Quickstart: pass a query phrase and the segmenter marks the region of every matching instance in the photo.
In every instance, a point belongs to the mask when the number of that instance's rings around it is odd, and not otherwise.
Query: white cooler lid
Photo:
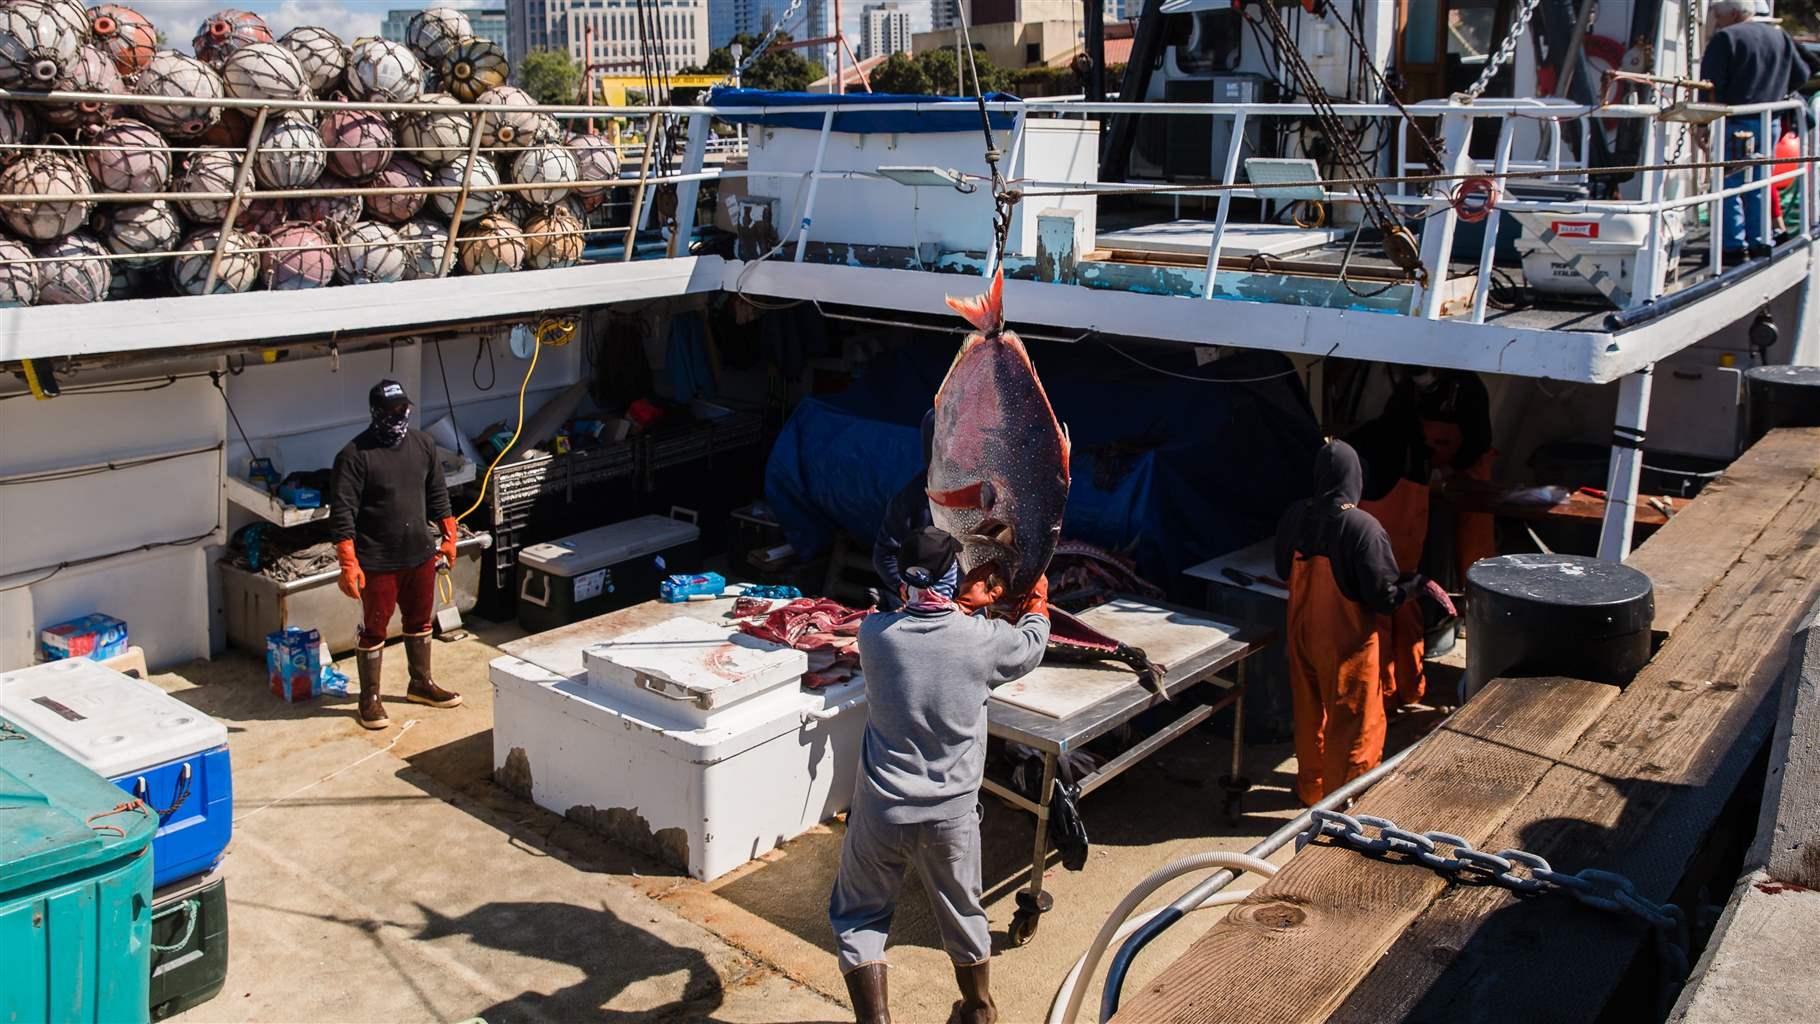
[[[716,710],[779,687],[797,685],[808,666],[805,653],[753,638],[707,622],[680,617],[587,649],[583,653],[591,685],[642,689],[706,710]]]
[[[695,524],[658,515],[649,515],[574,534],[554,541],[528,546],[518,553],[518,562],[558,577],[571,578],[580,574],[697,540],[701,532]],[[674,572],[692,571],[692,567],[677,567]]]
[[[104,777],[111,780],[227,744],[227,727],[143,680],[135,679],[86,658],[55,661],[0,675],[0,715]]]

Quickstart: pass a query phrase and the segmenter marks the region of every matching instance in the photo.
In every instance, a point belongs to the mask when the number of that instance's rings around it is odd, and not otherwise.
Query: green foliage
[[[967,68],[964,88],[956,72],[956,55],[952,47],[927,50],[914,56],[898,53],[870,73],[870,81],[874,92],[938,95],[972,95],[974,91],[974,67],[977,67],[980,88],[985,92],[1012,91],[1015,74],[994,64],[983,51],[976,50],[972,64]]]
[[[517,76],[522,88],[541,104],[566,104],[576,102],[581,70],[568,50],[542,50],[530,51],[520,62]]]
[[[779,33],[771,45],[745,72],[740,83],[745,88],[779,91],[801,91],[826,73],[820,64],[804,56],[800,50],[780,48],[780,44],[792,41],[789,33]],[[683,73],[727,74],[734,70],[736,63],[728,46],[712,50],[705,66],[685,69]],[[760,37],[742,32],[731,41],[742,46],[742,53],[749,56],[759,43]]]

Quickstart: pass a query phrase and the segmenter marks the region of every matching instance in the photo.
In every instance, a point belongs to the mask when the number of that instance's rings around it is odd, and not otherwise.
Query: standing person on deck
[[[933,525],[927,494],[927,471],[931,459],[934,431],[934,413],[932,409],[925,414],[921,424],[922,468],[889,501],[875,538],[872,555],[874,568],[884,585],[879,599],[882,610],[895,610],[899,605],[899,595],[903,582],[899,568],[902,547],[906,540],[916,532]],[[950,577],[941,581],[952,592],[958,587],[958,563]]]
[[[403,386],[394,380],[383,380],[369,391],[371,425],[342,449],[333,463],[331,520],[340,569],[339,589],[362,604],[357,665],[360,693],[357,718],[365,729],[384,729],[390,722],[380,698],[381,661],[393,611],[402,610],[404,642],[409,670],[408,701],[438,708],[456,707],[463,701],[458,694],[438,686],[431,678],[431,628],[439,563],[452,564],[456,556],[457,527],[434,442],[427,434],[408,427],[412,406]]]
[[[987,733],[987,702],[992,688],[1025,676],[1041,662],[1049,635],[1046,577],[1038,580],[1013,623],[971,614],[1004,596],[989,565],[968,576],[958,597],[949,583],[957,568],[958,544],[933,525],[909,535],[898,552],[904,610],[867,617],[857,640],[869,706],[861,762],[829,909],[841,968],[859,1024],[889,1024],[885,947],[905,869],[912,864],[921,877],[961,994],[948,1020],[962,1024],[993,1024],[999,1017],[989,990],[990,934],[982,902],[978,793],[983,779]]]
[[[1454,607],[1439,586],[1416,574],[1400,572],[1385,528],[1359,505],[1363,474],[1357,454],[1345,442],[1331,441],[1315,455],[1314,496],[1290,505],[1280,522],[1276,540],[1276,571],[1289,585],[1286,629],[1294,715],[1298,797],[1309,806],[1350,780],[1370,770],[1381,760],[1386,727],[1381,668],[1389,616],[1418,593],[1427,595],[1451,615]]]
[[[1751,0],[1715,0],[1708,14],[1713,33],[1700,62],[1700,74],[1713,84],[1713,101],[1730,106],[1766,103],[1782,100],[1805,85],[1812,73],[1798,46],[1788,34],[1774,24],[1754,21],[1755,5]],[[1768,254],[1774,242],[1772,225],[1765,219],[1763,196],[1753,191],[1723,199],[1723,228],[1717,232],[1726,263]],[[1769,158],[1780,134],[1777,115],[1770,116],[1770,136],[1759,138],[1763,118],[1752,114],[1726,119],[1725,159]],[[1723,179],[1727,189],[1762,180],[1769,168],[1759,165],[1733,170]]]

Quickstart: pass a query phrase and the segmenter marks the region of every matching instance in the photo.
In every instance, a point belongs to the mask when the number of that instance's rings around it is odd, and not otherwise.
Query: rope
[[[517,395],[517,421],[512,437],[489,464],[481,480],[479,492],[473,504],[456,518],[458,522],[464,520],[484,504],[490,479],[499,463],[516,445],[525,423],[524,406],[529,384],[537,365],[541,350],[546,343],[559,346],[573,339],[577,329],[577,321],[572,317],[559,320],[547,319],[540,322],[534,332],[534,345],[531,358]],[[560,342],[554,339],[567,335]]]
[[[122,826],[111,824],[95,824],[98,819],[126,813],[136,813],[147,817],[149,813],[145,804],[136,798],[116,805],[110,810],[90,815],[84,821],[91,829],[100,832],[110,832],[122,838],[126,837],[126,830]]]

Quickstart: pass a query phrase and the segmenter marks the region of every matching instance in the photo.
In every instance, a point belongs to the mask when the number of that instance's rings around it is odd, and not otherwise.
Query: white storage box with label
[[[667,698],[624,685],[592,683],[585,672],[567,678],[515,657],[502,656],[490,664],[495,693],[493,738],[496,781],[516,794],[673,865],[704,881],[716,878],[845,810],[850,802],[866,718],[863,680],[857,678],[822,690],[805,692],[795,678],[720,705],[704,709],[706,724],[681,721]],[[716,690],[690,691],[704,698]]]
[[[1650,241],[1650,215],[1609,211],[1563,214],[1510,210],[1523,229],[1515,243],[1529,287],[1543,293],[1594,298],[1604,296],[1615,303],[1626,301],[1643,286],[1636,277],[1641,254]],[[1661,244],[1665,256],[1657,262],[1654,290],[1661,291],[1667,268],[1677,261],[1684,229],[1679,211],[1671,211],[1663,217]]]
[[[668,575],[697,569],[700,530],[695,524],[659,515],[647,515],[524,548],[517,556],[518,589],[517,618],[526,631],[540,632],[658,597],[659,584]]]

